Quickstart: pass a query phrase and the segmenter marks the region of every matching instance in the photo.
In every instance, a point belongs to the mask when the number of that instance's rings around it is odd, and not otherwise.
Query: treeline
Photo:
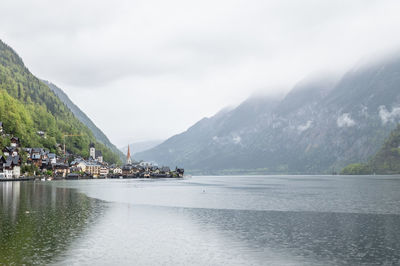
[[[0,121],[2,121],[4,129],[9,133],[20,138],[23,147],[43,147],[57,153],[57,143],[62,144],[64,134],[80,134],[80,137],[71,137],[66,140],[66,149],[70,153],[87,157],[89,156],[88,146],[92,142],[96,144],[96,149],[102,151],[105,161],[112,163],[120,162],[119,156],[111,151],[101,143],[97,142],[91,131],[77,119],[64,103],[53,93],[50,88],[30,73],[19,56],[8,46],[0,40]],[[36,132],[41,131],[46,132],[46,138],[41,137]]]
[[[342,170],[342,174],[358,175],[367,174],[400,174],[400,124],[396,129],[392,131],[390,135],[385,142],[383,146],[373,158],[369,162],[365,163],[361,163],[351,164],[347,166]]]

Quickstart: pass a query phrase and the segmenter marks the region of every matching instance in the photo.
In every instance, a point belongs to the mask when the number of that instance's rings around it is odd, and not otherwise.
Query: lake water
[[[225,177],[196,177],[180,180],[94,180],[35,182],[0,182],[0,264],[110,265],[321,265],[400,265],[400,176],[255,176]]]

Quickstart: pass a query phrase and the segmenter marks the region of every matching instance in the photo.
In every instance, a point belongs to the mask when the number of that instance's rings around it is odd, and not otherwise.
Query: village
[[[2,155],[0,155],[0,180],[30,180],[36,179],[47,180],[70,179],[114,178],[176,178],[183,177],[184,169],[176,167],[174,171],[165,166],[160,167],[153,163],[141,161],[137,162],[132,159],[129,146],[128,147],[125,164],[121,165],[113,164],[109,164],[103,160],[102,152],[96,150],[95,144],[91,143],[89,146],[89,158],[84,158],[77,156],[73,156],[73,160],[69,163],[65,155],[65,145],[63,152],[60,144],[58,152],[61,156],[51,152],[48,149],[42,148],[21,147],[21,140],[17,137],[5,133],[2,122],[0,122],[0,136],[10,139],[10,145],[2,148]],[[45,133],[41,131],[36,133],[43,136]]]

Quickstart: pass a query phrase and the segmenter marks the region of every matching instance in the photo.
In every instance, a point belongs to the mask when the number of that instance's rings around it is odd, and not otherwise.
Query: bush
[[[354,163],[356,164],[351,164],[342,169],[341,174],[346,175],[363,175],[372,174],[372,170],[368,165],[359,163]]]

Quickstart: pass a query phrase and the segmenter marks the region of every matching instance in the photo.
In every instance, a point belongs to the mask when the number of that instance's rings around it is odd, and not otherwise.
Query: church
[[[130,151],[130,147],[128,144],[128,149],[127,153],[126,164],[128,165],[132,164],[132,161]]]
[[[100,163],[103,163],[103,159],[102,152],[100,151],[96,151],[95,146],[94,142],[93,144],[92,142],[89,147],[89,159],[96,160]]]

